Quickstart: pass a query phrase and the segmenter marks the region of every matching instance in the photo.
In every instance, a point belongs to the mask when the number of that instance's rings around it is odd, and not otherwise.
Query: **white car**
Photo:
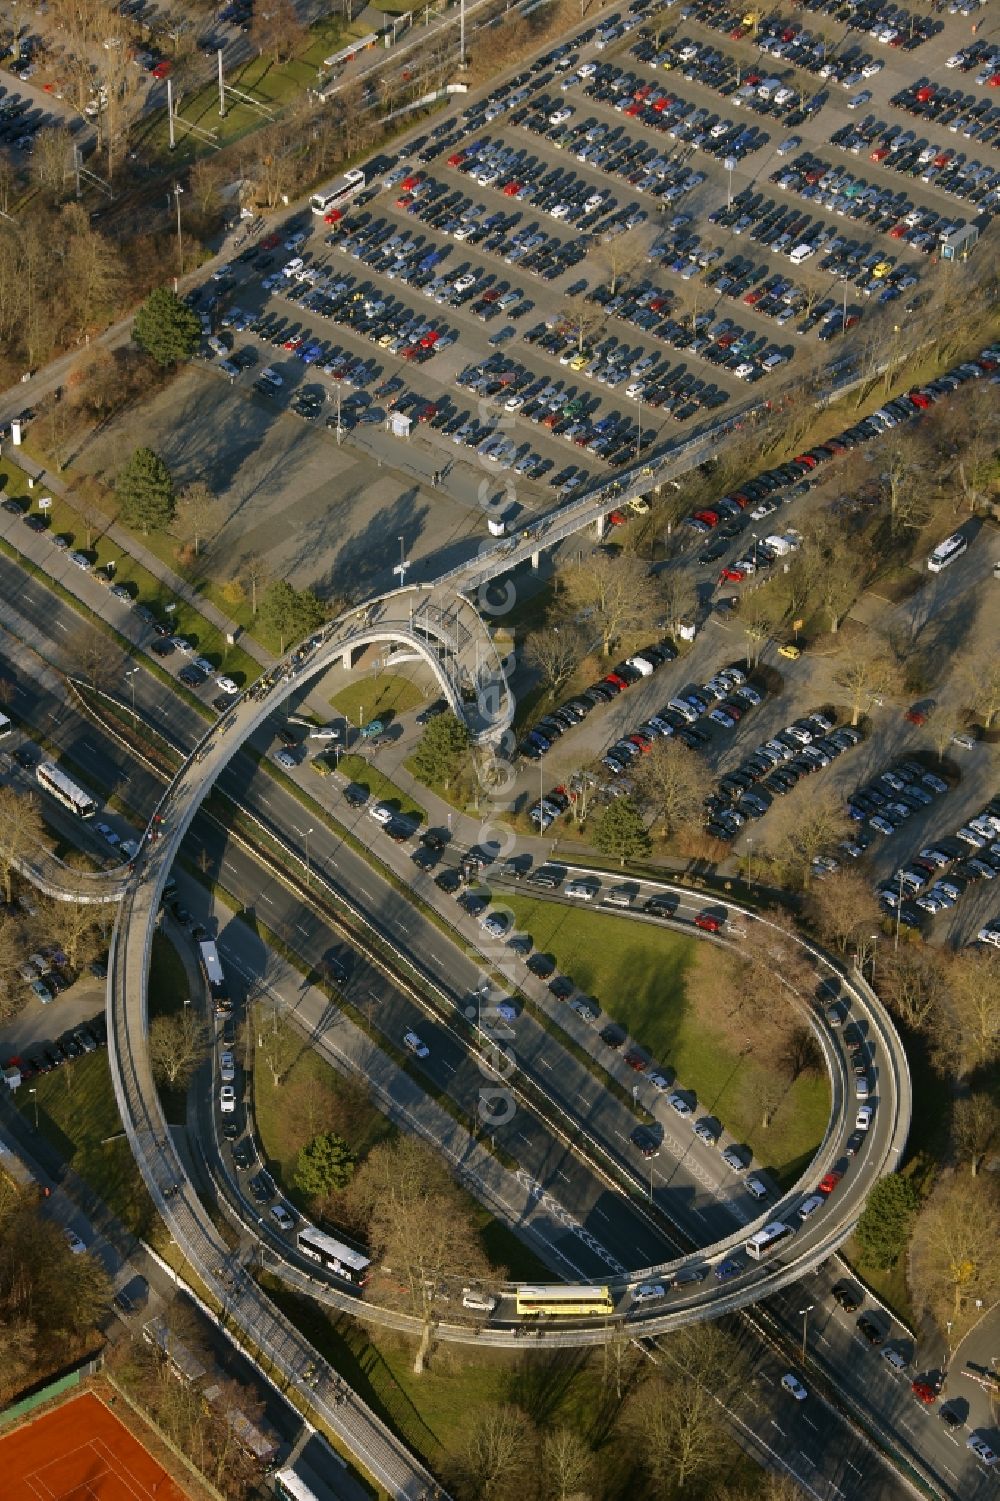
[[[290,251],[294,251],[305,242],[307,236],[304,231],[298,231],[288,238],[284,243],[284,248]]]
[[[781,1379],[781,1387],[799,1402],[806,1400],[808,1393],[806,1388],[793,1373],[786,1373]]]
[[[236,695],[240,693],[240,689],[233,679],[224,675],[216,678],[216,684],[223,693],[230,695]]]
[[[285,1205],[279,1203],[271,1206],[269,1212],[281,1230],[286,1232],[293,1229],[296,1222],[295,1218]]]
[[[369,815],[375,822],[384,827],[388,825],[391,821],[393,816],[391,809],[384,803],[377,803],[370,806],[368,810]]]
[[[874,1112],[874,1107],[866,1104],[859,1107],[856,1117],[855,1126],[857,1130],[863,1131],[867,1131],[870,1127]]]
[[[429,1056],[429,1049],[414,1032],[408,1031],[403,1034],[403,1042],[405,1047],[419,1058],[423,1059]]]
[[[235,1068],[234,1055],[232,1051],[227,1050],[222,1053],[220,1057],[220,1077],[224,1083],[232,1083],[235,1078]]]
[[[643,1283],[634,1289],[632,1295],[632,1302],[636,1304],[659,1300],[666,1296],[668,1289],[666,1285],[659,1283]]]
[[[777,148],[777,154],[782,157],[790,154],[801,146],[802,142],[802,138],[796,135],[791,135],[782,141]]]
[[[308,738],[322,740],[331,740],[341,738],[342,732],[340,726],[330,725],[312,727],[308,733]]]
[[[680,1116],[688,1116],[692,1114],[692,1106],[680,1095],[675,1093],[668,1096],[668,1103],[673,1110]]]
[[[70,1249],[73,1254],[81,1254],[85,1253],[87,1248],[85,1242],[71,1228],[65,1227],[63,1232]]]
[[[181,654],[186,656],[194,654],[194,645],[188,640],[182,636],[175,636],[170,638],[172,646]]]
[[[986,943],[998,948],[1000,948],[1000,927],[987,925],[980,929],[977,935],[978,942]]]
[[[223,1084],[220,1089],[220,1108],[222,1113],[234,1113],[235,1109],[235,1087],[231,1084]]]
[[[497,914],[490,914],[481,921],[481,926],[486,934],[493,937],[503,937],[508,931],[511,925],[511,920],[507,915]]]
[[[567,121],[571,118],[574,112],[572,108],[568,106],[561,106],[551,113],[548,117],[548,123],[553,126],[558,125]]]
[[[819,1194],[814,1194],[805,1199],[799,1209],[798,1213],[800,1219],[806,1220],[824,1204],[825,1200],[823,1196]]]

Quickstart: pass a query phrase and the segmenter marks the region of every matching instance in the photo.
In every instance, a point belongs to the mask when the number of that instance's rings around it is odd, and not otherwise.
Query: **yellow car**
[[[578,371],[584,367],[588,362],[591,357],[586,353],[578,352],[569,363],[569,368],[574,371]]]
[[[879,279],[883,279],[889,274],[892,269],[892,262],[888,260],[883,260],[876,264],[872,273],[874,278]]]
[[[793,644],[784,644],[778,650],[778,655],[785,658],[792,660],[798,659],[801,655],[801,651],[799,647]]]

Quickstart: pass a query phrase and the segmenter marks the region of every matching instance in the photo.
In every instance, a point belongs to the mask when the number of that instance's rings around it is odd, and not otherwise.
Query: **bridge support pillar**
[[[595,534],[598,541],[602,540],[605,534],[606,526],[606,518],[603,513],[595,520]]]
[[[352,669],[354,662],[354,649],[349,646],[344,649],[342,660],[342,666],[349,671]]]
[[[531,565],[533,569],[537,570],[540,562],[540,552],[536,551],[531,556]]]

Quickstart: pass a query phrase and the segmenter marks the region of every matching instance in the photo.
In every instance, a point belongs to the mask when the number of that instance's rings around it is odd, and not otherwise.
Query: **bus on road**
[[[89,818],[95,815],[98,810],[97,802],[54,764],[49,762],[40,762],[36,768],[35,776],[40,786],[63,804],[69,811],[82,818]]]
[[[298,1232],[297,1241],[298,1249],[337,1276],[343,1278],[356,1286],[363,1286],[369,1277],[370,1259],[361,1252],[339,1241],[330,1235],[309,1225]]]
[[[518,1285],[516,1296],[516,1311],[519,1316],[535,1317],[541,1316],[576,1317],[613,1313],[614,1304],[610,1289],[606,1286],[591,1286],[586,1284],[558,1286]]]
[[[793,1227],[782,1222],[772,1222],[756,1233],[745,1243],[744,1248],[748,1256],[759,1260],[795,1234]]]
[[[326,187],[313,194],[310,200],[311,211],[318,216],[323,216],[332,211],[343,209],[355,195],[364,188],[366,180],[364,171],[358,167],[349,170]]]
[[[232,1009],[224,974],[216,945],[213,941],[202,941],[198,945],[200,967],[211,996],[215,1013],[222,1016],[228,1016]]]

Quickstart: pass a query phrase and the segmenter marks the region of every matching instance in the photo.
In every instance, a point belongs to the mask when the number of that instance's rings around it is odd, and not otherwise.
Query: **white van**
[[[392,819],[392,812],[389,807],[382,803],[377,803],[370,806],[368,810],[369,815],[374,821],[383,826],[388,825]]]
[[[640,1285],[633,1290],[632,1297],[633,1304],[644,1303],[661,1299],[666,1296],[668,1288],[663,1284],[657,1283],[646,1283]]]
[[[567,883],[563,893],[568,897],[586,901],[592,901],[596,894],[596,888],[592,885],[579,881]]]
[[[801,243],[793,248],[789,253],[789,259],[793,265],[798,265],[805,261],[815,253],[815,249],[811,244],[805,243]]]
[[[633,903],[633,895],[626,890],[618,888],[607,892],[603,898],[603,905],[606,905],[619,908],[630,908]]]

